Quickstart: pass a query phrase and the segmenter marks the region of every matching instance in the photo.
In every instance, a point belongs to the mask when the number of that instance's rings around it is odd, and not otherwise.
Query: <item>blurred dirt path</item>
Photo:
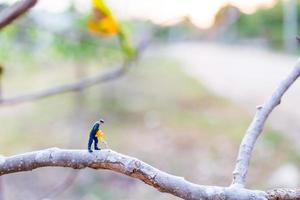
[[[158,53],[162,53],[166,56],[176,58],[182,65],[184,70],[190,75],[201,81],[207,87],[217,94],[225,97],[237,104],[244,107],[249,111],[251,115],[254,115],[256,106],[262,104],[267,97],[271,94],[279,82],[293,67],[298,57],[276,53],[261,49],[247,47],[223,45],[210,43],[193,42],[185,42],[162,47]],[[268,121],[270,126],[275,129],[281,131],[291,139],[297,141],[300,150],[300,140],[297,139],[300,137],[300,80],[298,80],[287,93],[282,100],[281,104],[271,115]]]

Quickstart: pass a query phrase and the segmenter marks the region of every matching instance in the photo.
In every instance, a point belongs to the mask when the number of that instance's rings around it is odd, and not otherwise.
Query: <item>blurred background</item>
[[[126,34],[126,46],[133,49],[146,39],[146,49],[140,52],[136,50],[139,55],[126,73],[117,79],[96,85],[75,93],[60,94],[37,100],[11,105],[0,105],[0,153],[6,156],[52,147],[82,149],[86,148],[90,128],[100,117],[105,119],[103,131],[111,148],[121,153],[136,157],[166,172],[184,177],[188,180],[199,184],[227,186],[230,182],[240,142],[255,112],[255,107],[261,104],[271,93],[277,84],[290,70],[296,62],[299,49],[296,38],[299,28],[300,2],[295,0],[213,0],[209,1],[191,0],[182,1],[166,0],[106,0],[107,6]],[[0,65],[5,69],[0,79],[1,98],[7,98],[44,90],[93,76],[119,66],[132,56],[117,35],[93,35],[87,26],[95,12],[92,2],[84,0],[40,0],[30,12],[0,31]],[[129,200],[152,199],[179,199],[170,195],[161,193],[139,181],[110,171],[85,169],[80,171],[58,168],[44,168],[0,177],[0,200],[39,199],[72,199],[77,200],[116,199]],[[300,100],[300,85],[296,83],[283,99],[281,104],[270,117],[262,135],[256,145],[248,176],[248,187],[262,190],[275,187],[297,187],[300,183],[300,156],[299,151],[300,111],[297,107]],[[0,0],[0,12],[15,2],[11,0]]]

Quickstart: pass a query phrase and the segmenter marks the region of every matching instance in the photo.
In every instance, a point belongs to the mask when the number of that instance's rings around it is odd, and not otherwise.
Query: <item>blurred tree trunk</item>
[[[79,141],[80,141],[82,137],[80,137],[79,132],[80,129],[81,131],[86,117],[86,113],[84,109],[85,101],[84,92],[81,90],[75,93],[74,100],[73,119],[72,119],[74,126],[73,124],[71,132],[72,131],[70,139],[71,145],[70,143],[71,148],[76,146],[78,148]],[[76,62],[74,70],[74,73],[76,80],[80,80],[86,75],[86,71],[85,66],[81,60],[80,60]],[[75,133],[78,136],[74,136]]]
[[[283,3],[284,3],[283,7],[284,11],[283,9],[284,16],[283,33],[284,46],[285,48],[288,52],[294,52],[297,50],[297,46],[298,44],[295,39],[297,35],[297,0],[284,0]]]
[[[3,73],[4,69],[2,65],[0,63],[0,102],[2,98],[2,81]]]
[[[85,98],[82,90],[81,90],[75,93],[75,101],[74,106],[75,104],[75,110],[74,108],[75,114],[77,120],[78,118],[78,126],[80,122],[82,122],[83,121],[79,119],[82,118],[83,118],[84,112],[82,108],[84,107]],[[80,80],[86,75],[86,71],[84,65],[81,61],[78,61],[75,66],[75,76],[76,80]],[[80,116],[76,116],[76,115],[80,114],[78,115]]]

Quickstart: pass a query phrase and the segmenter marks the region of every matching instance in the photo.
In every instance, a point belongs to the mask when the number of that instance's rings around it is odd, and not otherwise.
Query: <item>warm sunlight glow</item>
[[[125,19],[139,19],[150,20],[155,23],[164,25],[173,24],[187,18],[195,25],[201,28],[208,28],[213,24],[215,15],[221,7],[229,3],[239,8],[243,12],[248,13],[252,13],[259,7],[269,7],[274,6],[275,0],[200,0],[106,0],[117,17]],[[90,0],[40,0],[36,8],[35,9],[45,10],[56,13],[64,11],[71,5],[72,1],[77,9],[82,12],[89,12],[90,8]],[[11,2],[14,0],[0,0],[0,2]]]
[[[107,0],[107,1],[115,12],[119,17],[144,19],[148,19],[156,23],[163,24],[167,24],[171,21],[175,22],[186,17],[190,19],[192,23],[201,28],[209,28],[213,24],[215,15],[221,7],[229,3],[237,7],[242,11],[246,13],[250,13],[255,11],[259,7],[270,7],[275,4],[275,0],[212,0],[208,1],[204,0],[176,0],[123,0],[121,4],[119,0]]]

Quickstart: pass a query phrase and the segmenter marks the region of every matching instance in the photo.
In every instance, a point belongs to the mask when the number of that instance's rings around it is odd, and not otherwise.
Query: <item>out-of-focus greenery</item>
[[[258,10],[252,14],[247,14],[241,13],[241,14],[235,25],[238,32],[240,36],[244,37],[253,38],[261,37],[267,39],[273,46],[278,48],[282,48],[283,44],[283,6],[284,6],[282,1],[278,1],[274,7],[268,9],[264,8]],[[300,11],[300,1],[298,1],[297,7]],[[300,19],[300,12],[298,13],[298,19]],[[300,31],[300,26],[298,26],[298,31]]]
[[[52,51],[51,52],[55,57],[68,58],[74,60],[87,60],[92,58],[95,60],[103,61],[104,60],[117,59],[121,57],[122,53],[120,48],[116,37],[105,37],[93,36],[89,34],[86,25],[86,17],[74,21],[75,23],[71,30],[63,33],[54,35],[52,39],[52,44],[49,46]]]
[[[185,21],[178,24],[171,26],[159,26],[155,29],[155,33],[154,34],[157,39],[164,42],[169,41],[173,42],[177,40],[184,40],[190,38],[191,38],[195,35],[199,36],[201,34],[201,30],[200,30],[195,26],[190,23],[188,23]]]
[[[77,13],[71,8],[69,11],[60,16],[62,20],[69,19],[70,23],[68,26],[63,29],[57,30],[48,29],[37,20],[38,17],[34,15],[25,16],[16,22],[12,24],[0,32],[0,41],[1,47],[0,56],[0,62],[5,62],[12,60],[16,57],[20,59],[24,58],[24,61],[28,63],[32,62],[45,61],[44,58],[48,60],[67,59],[75,61],[82,61],[92,58],[99,61],[118,60],[122,58],[122,51],[117,36],[111,37],[103,37],[91,35],[88,31],[86,25],[88,18],[88,16]],[[46,15],[44,17],[52,17]]]

